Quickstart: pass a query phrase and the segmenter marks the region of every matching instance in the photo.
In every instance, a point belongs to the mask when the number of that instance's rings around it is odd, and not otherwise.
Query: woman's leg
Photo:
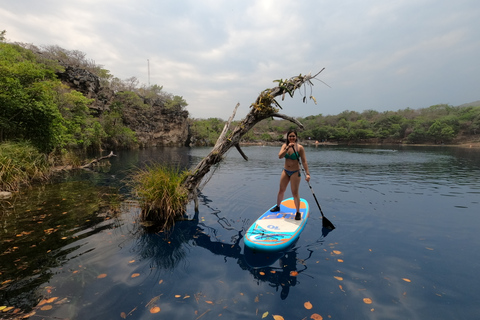
[[[287,187],[290,180],[290,178],[283,169],[282,171],[281,178],[280,177],[279,191],[277,197],[277,205],[280,206],[280,204],[284,198],[284,195]]]
[[[296,212],[300,212],[300,205],[299,188],[301,177],[299,174],[300,173],[294,173],[290,178],[290,182],[292,195],[294,199],[295,209],[296,207]]]

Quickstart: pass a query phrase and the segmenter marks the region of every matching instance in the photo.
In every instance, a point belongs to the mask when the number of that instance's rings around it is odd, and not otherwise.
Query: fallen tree
[[[298,89],[303,95],[303,102],[307,101],[307,87],[310,87],[310,94],[308,98],[316,101],[311,93],[314,80],[323,70],[314,75],[300,75],[284,80],[274,80],[279,83],[276,87],[264,90],[250,107],[250,111],[244,119],[231,131],[230,127],[240,104],[237,104],[231,116],[225,125],[215,145],[209,154],[192,170],[173,174],[161,166],[156,166],[136,174],[132,178],[136,193],[140,199],[142,211],[140,219],[145,222],[163,223],[163,228],[168,228],[177,219],[182,219],[189,201],[195,200],[195,210],[198,211],[198,194],[201,189],[200,184],[204,181],[204,185],[209,181],[205,177],[208,173],[212,175],[211,168],[221,162],[225,154],[234,146],[246,161],[248,158],[241,149],[239,144],[243,136],[259,122],[270,117],[276,117],[290,121],[303,128],[302,124],[294,118],[280,113],[281,106],[276,99],[280,95],[283,101],[287,93],[291,98]]]
[[[209,172],[211,167],[222,161],[224,155],[230,148],[235,147],[246,161],[248,158],[242,151],[239,144],[242,137],[259,122],[270,117],[276,117],[288,120],[303,128],[302,124],[293,118],[277,112],[282,108],[275,98],[281,96],[283,101],[287,93],[290,97],[294,96],[295,91],[303,89],[303,102],[307,102],[307,86],[311,88],[313,84],[312,80],[316,78],[323,70],[314,75],[301,75],[284,80],[274,80],[279,83],[276,87],[264,90],[250,107],[251,109],[245,118],[230,132],[230,126],[240,104],[237,104],[232,115],[227,122],[215,145],[211,151],[195,168],[190,175],[189,174],[182,185],[189,191],[189,199],[196,199],[200,184],[205,175]],[[311,93],[308,97],[316,103],[314,96]]]

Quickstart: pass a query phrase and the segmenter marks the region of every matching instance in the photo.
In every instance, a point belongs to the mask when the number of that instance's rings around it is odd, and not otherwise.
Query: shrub
[[[46,156],[38,151],[37,149],[27,142],[8,142],[0,144],[0,190],[9,191],[17,191],[22,184],[28,184],[35,179],[46,179],[49,175],[51,166]]]
[[[185,212],[188,199],[188,192],[182,185],[182,183],[188,173],[186,170],[182,172],[178,168],[174,168],[160,164],[156,164],[140,170],[133,174],[132,180],[134,185],[134,190],[136,194],[140,199],[142,211],[141,218],[142,221],[154,221],[164,223],[164,227],[172,225],[176,219],[182,217]]]

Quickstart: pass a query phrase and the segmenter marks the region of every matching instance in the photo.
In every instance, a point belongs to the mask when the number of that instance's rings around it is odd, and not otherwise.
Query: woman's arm
[[[282,146],[278,155],[280,160],[281,159],[284,158],[288,150],[288,146],[286,144],[282,144]]]

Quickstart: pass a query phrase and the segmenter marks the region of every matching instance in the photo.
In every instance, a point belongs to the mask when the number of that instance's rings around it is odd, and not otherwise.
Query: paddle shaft
[[[318,207],[323,218],[324,217],[325,217],[313,189],[308,180],[307,179],[307,183],[310,189]],[[294,151],[297,156],[297,159],[299,163],[301,169],[305,176],[306,178],[306,172],[300,160],[300,159],[299,155],[295,149],[295,147],[292,147]]]
[[[327,228],[332,230],[335,228],[334,226],[325,216],[318,201],[313,189],[308,180],[307,179],[307,183],[311,191],[317,205],[319,209],[323,219],[323,226]],[[305,170],[300,160],[299,152],[298,154],[294,146],[292,146],[292,147],[294,151],[297,156],[297,159],[299,163],[301,169],[305,176],[307,175]]]

